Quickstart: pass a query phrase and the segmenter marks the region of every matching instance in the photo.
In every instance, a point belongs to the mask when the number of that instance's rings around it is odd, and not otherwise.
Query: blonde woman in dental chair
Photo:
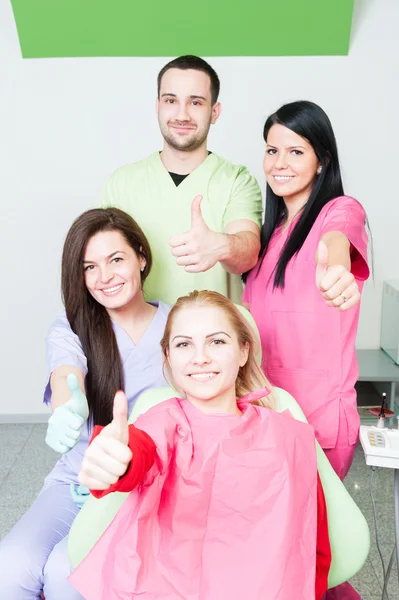
[[[204,600],[254,598],[309,600],[322,597],[327,588],[327,578],[331,560],[324,496],[318,477],[313,427],[292,418],[290,414],[276,412],[272,390],[256,361],[252,327],[232,303],[218,293],[202,291],[180,298],[170,312],[161,343],[168,380],[182,394],[151,408],[128,426],[126,398],[122,392],[116,393],[112,423],[95,429],[93,441],[85,453],[79,479],[98,498],[115,491],[131,492],[107,530],[69,579],[86,600],[116,600],[128,594],[159,600],[172,597],[177,589],[181,598],[200,597]],[[274,550],[270,553],[270,539]]]

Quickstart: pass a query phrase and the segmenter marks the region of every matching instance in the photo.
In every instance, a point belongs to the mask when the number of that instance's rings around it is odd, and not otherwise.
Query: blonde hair
[[[240,346],[248,346],[248,358],[244,366],[239,368],[236,383],[236,396],[239,398],[249,393],[267,387],[271,392],[272,388],[256,360],[256,347],[255,336],[250,324],[233,303],[223,295],[213,291],[202,290],[204,291],[193,291],[189,295],[180,297],[173,306],[168,316],[163,336],[160,343],[164,357],[164,366],[165,376],[170,383],[177,391],[181,392],[176,385],[168,362],[169,344],[174,317],[182,310],[192,306],[202,307],[202,306],[218,308],[223,311],[230,322],[237,336]],[[251,403],[271,409],[275,409],[275,403],[272,393]]]

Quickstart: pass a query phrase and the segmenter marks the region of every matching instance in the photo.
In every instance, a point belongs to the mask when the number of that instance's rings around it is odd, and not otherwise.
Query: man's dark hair
[[[174,68],[184,70],[195,70],[204,72],[209,76],[210,80],[212,104],[217,102],[220,90],[220,81],[216,72],[206,61],[199,57],[191,55],[184,55],[186,56],[181,56],[171,61],[164,66],[159,73],[157,79],[158,97],[159,99],[161,82],[163,75],[170,69]]]

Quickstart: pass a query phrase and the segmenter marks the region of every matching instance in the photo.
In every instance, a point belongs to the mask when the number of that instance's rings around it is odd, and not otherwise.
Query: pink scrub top
[[[134,425],[151,436],[156,445],[156,459],[141,485],[131,492],[108,528],[91,551],[68,579],[86,600],[117,600],[137,598],[152,600],[308,600],[315,597],[317,519],[317,467],[313,429],[306,423],[297,421],[289,415],[250,404],[253,393],[237,401],[243,415],[206,414],[184,399],[174,398],[157,405],[138,418]]]
[[[265,373],[273,384],[286,390],[298,401],[308,420],[315,428],[316,437],[323,448],[328,449],[336,446],[340,426],[346,421],[349,434],[348,444],[357,443],[360,422],[357,410],[355,385],[358,375],[355,344],[360,308],[360,304],[344,312],[328,307],[316,285],[316,271],[315,256],[320,238],[327,232],[336,231],[342,232],[351,243],[351,270],[361,290],[370,273],[367,264],[367,237],[365,229],[366,216],[361,204],[349,196],[334,198],[322,209],[301,249],[288,265],[285,274],[285,288],[273,289],[274,270],[283,247],[296,222],[286,229],[276,228],[259,271],[256,266],[249,275],[242,300],[247,302],[259,329],[262,345],[262,366]]]

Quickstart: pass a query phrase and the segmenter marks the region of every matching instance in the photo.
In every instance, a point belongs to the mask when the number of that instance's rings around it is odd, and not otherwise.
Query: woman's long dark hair
[[[143,232],[133,218],[123,211],[116,208],[88,210],[77,218],[70,228],[65,241],[62,258],[62,294],[68,320],[73,331],[79,338],[87,359],[88,371],[85,380],[86,393],[92,422],[96,424],[105,425],[112,421],[113,398],[117,390],[124,389],[123,372],[121,359],[111,320],[105,308],[96,301],[89,292],[85,284],[83,261],[87,243],[97,233],[105,231],[119,231],[137,255],[145,258],[146,262],[144,270],[141,274],[142,284],[150,272],[152,261],[150,246]]]
[[[263,136],[266,143],[269,130],[273,125],[278,124],[283,125],[308,141],[312,147],[321,165],[321,172],[316,178],[312,191],[299,219],[283,248],[274,272],[274,287],[284,288],[286,267],[292,257],[298,253],[305,241],[322,208],[331,200],[344,194],[339,162],[337,146],[331,123],[325,112],[317,105],[308,101],[297,101],[283,106],[267,119],[264,128]],[[259,270],[267,251],[270,240],[275,230],[287,217],[287,211],[283,198],[275,194],[267,184],[265,216],[261,232],[261,240],[260,261],[255,269]]]

